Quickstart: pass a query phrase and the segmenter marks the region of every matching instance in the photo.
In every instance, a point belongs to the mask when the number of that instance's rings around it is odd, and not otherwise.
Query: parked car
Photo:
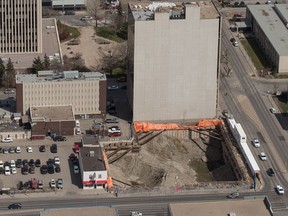
[[[29,171],[29,169],[28,165],[23,165],[22,172],[23,175],[28,175]]]
[[[32,147],[27,147],[27,152],[29,153],[33,153],[33,151]]]
[[[22,159],[17,159],[16,162],[16,167],[18,168],[22,168]]]
[[[49,158],[47,161],[47,166],[51,165],[55,164],[54,163],[53,159]]]
[[[73,167],[74,174],[78,174],[79,172],[79,166],[74,164]]]
[[[63,189],[63,179],[58,179],[57,182],[57,188],[59,189]]]
[[[23,182],[24,181],[19,181],[19,183],[17,185],[18,190],[23,190],[24,187]]]
[[[4,174],[5,172],[4,173],[4,168],[2,167],[0,167],[0,175]]]
[[[28,166],[28,161],[29,160],[25,159],[22,161],[23,165],[24,166]]]
[[[21,148],[19,146],[15,148],[15,151],[17,154],[21,153]]]
[[[39,148],[39,152],[45,152],[46,150],[45,146],[43,145],[42,144]]]
[[[11,94],[15,93],[15,90],[13,89],[5,89],[4,92],[4,94]]]
[[[8,154],[9,152],[8,148],[3,148],[3,154]]]
[[[132,211],[134,212],[131,212],[130,216],[142,216],[143,214],[142,213],[137,211]]]
[[[59,157],[54,157],[54,164],[56,165],[60,165],[60,161]]]
[[[9,166],[5,166],[4,170],[5,174],[6,175],[10,175],[11,174],[10,169],[10,167]]]
[[[75,15],[75,11],[71,10],[66,10],[64,13],[64,15]]]
[[[50,174],[54,174],[54,167],[51,163],[49,166],[48,164],[48,173]]]
[[[40,169],[40,173],[43,174],[47,174],[48,170],[48,166],[46,165],[42,165]]]
[[[38,187],[39,189],[43,189],[43,181],[42,180],[38,180]]]
[[[4,166],[4,165],[3,161],[0,161],[0,168],[3,168]]]
[[[60,173],[61,171],[60,165],[56,165],[55,167],[55,171],[56,173]]]
[[[51,188],[55,188],[56,187],[56,183],[54,179],[51,179],[50,183],[49,183]]]
[[[274,172],[273,168],[270,168],[267,170],[267,174],[270,176],[275,176],[275,172]]]
[[[35,164],[35,163],[34,159],[30,159],[28,165],[30,166],[34,166]]]
[[[14,142],[12,141],[14,140],[10,137],[5,137],[7,138],[3,138],[1,141],[1,142],[6,143]]]
[[[9,153],[14,154],[15,152],[15,148],[14,147],[10,147],[9,149]]]
[[[35,162],[35,166],[37,167],[41,167],[41,163],[40,159],[37,159]]]
[[[109,85],[108,90],[115,90],[119,89],[119,86],[113,85],[111,86],[110,87]]]
[[[77,157],[74,153],[71,153],[69,157],[70,161],[73,161],[78,158]]]
[[[57,144],[52,144],[51,148],[50,149],[51,153],[57,153]]]
[[[12,167],[11,170],[11,172],[12,174],[16,174],[17,172],[16,167]]]
[[[54,136],[53,139],[53,141],[66,141],[67,140],[66,137],[60,136]]]
[[[284,188],[282,186],[278,185],[277,184],[276,189],[277,193],[280,195],[284,195],[285,191],[284,193]]]
[[[33,166],[30,166],[29,171],[30,174],[35,174],[35,165],[31,165]]]
[[[81,21],[85,21],[92,20],[94,18],[90,16],[84,16],[80,18]]]
[[[22,204],[20,203],[14,203],[10,205],[9,204],[8,209],[21,209],[22,208]]]
[[[10,167],[13,168],[14,167],[15,169],[16,165],[14,160],[11,160],[10,163]]]

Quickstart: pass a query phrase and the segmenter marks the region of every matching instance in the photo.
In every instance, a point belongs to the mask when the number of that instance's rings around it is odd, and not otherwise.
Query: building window
[[[102,179],[102,174],[98,174],[98,179]]]
[[[93,175],[89,175],[89,179],[92,180],[93,180]]]

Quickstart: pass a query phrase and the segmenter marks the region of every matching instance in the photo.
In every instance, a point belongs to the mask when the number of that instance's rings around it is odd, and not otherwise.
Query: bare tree
[[[96,29],[98,26],[98,22],[97,22],[99,18],[99,15],[101,2],[100,1],[102,0],[87,0],[87,12],[94,18],[96,23],[95,24]]]

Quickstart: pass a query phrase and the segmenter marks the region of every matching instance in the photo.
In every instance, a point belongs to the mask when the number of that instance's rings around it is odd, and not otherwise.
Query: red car
[[[79,152],[79,148],[81,147],[77,144],[74,144],[73,152],[74,151],[77,155]]]

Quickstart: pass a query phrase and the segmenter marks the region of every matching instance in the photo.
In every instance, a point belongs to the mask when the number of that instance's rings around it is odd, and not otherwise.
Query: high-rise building
[[[218,90],[219,46],[221,26],[221,18],[214,5],[209,1],[197,1],[189,3],[155,2],[141,2],[135,4],[129,3],[128,18],[128,54],[129,64],[127,80],[127,86],[129,102],[133,110],[133,121],[169,121],[190,120],[206,118],[212,118],[216,117]]]
[[[0,0],[0,54],[27,53],[37,53],[42,52],[42,4],[41,0]]]

